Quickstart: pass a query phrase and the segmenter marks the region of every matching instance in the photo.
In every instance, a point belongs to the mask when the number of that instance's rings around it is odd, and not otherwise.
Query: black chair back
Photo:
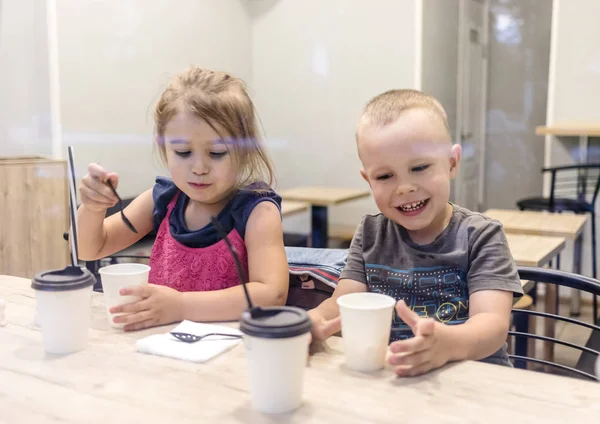
[[[550,198],[550,210],[554,212],[555,204],[555,199],[565,198],[582,200],[594,206],[600,189],[600,163],[595,164],[586,164],[546,168],[542,169],[542,173],[550,173],[551,177]]]
[[[600,381],[599,377],[594,375],[593,365],[600,354],[599,348],[594,343],[600,343],[600,327],[594,323],[590,324],[574,319],[548,313],[528,310],[514,309],[513,314],[523,314],[536,316],[546,319],[565,322],[592,330],[590,341],[586,346],[579,345],[552,337],[548,337],[527,332],[509,331],[509,335],[517,337],[531,338],[554,344],[558,344],[581,351],[581,357],[576,368],[553,362],[528,356],[518,355],[508,355],[515,361],[533,362],[565,371],[569,374],[588,379]],[[560,286],[588,292],[594,295],[600,295],[600,281],[581,275],[551,269],[541,268],[518,267],[520,280],[527,280]]]

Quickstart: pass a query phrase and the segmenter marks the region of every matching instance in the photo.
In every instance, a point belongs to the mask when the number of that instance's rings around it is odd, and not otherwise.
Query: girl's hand
[[[429,371],[440,367],[447,363],[449,359],[448,353],[450,349],[440,336],[441,332],[439,326],[445,325],[430,318],[422,318],[413,311],[408,308],[402,299],[396,306],[396,310],[399,316],[412,330],[415,337],[410,339],[393,342],[390,346],[391,355],[388,359],[389,364],[396,366],[396,374],[400,376],[414,376],[423,374]]]
[[[106,183],[110,180],[116,189],[118,185],[118,175],[115,173],[110,173],[96,163],[91,163],[88,167],[88,173],[83,177],[79,188],[81,196],[81,202],[89,210],[97,212],[103,212],[117,203],[117,199],[110,188]]]
[[[125,331],[137,330],[154,326],[167,324],[183,320],[183,293],[168,287],[151,284],[145,286],[134,286],[121,289],[120,294],[141,297],[142,300],[135,302],[114,307],[110,309],[110,313],[125,313],[129,315],[114,316],[114,323],[125,323]]]

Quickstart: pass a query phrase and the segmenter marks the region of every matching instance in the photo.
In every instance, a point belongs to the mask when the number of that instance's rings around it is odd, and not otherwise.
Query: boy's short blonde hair
[[[432,96],[417,90],[409,89],[393,89],[380,94],[369,101],[364,109],[360,119],[356,135],[358,141],[360,130],[365,125],[369,126],[382,127],[394,122],[405,112],[412,109],[422,109],[431,113],[434,117],[442,122],[449,135],[449,127],[446,113],[440,102]]]

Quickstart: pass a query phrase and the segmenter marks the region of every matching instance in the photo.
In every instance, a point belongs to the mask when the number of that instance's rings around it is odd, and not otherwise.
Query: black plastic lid
[[[252,312],[248,310],[243,312],[240,324],[240,329],[243,333],[253,337],[277,339],[295,337],[310,332],[312,327],[312,322],[306,312],[302,309],[296,307],[282,306],[276,307],[255,308]]]
[[[61,270],[55,270],[43,272],[36,275],[32,282],[31,287],[36,290],[47,291],[67,291],[76,290],[91,286],[95,283],[95,278],[89,270],[79,267],[69,266]]]

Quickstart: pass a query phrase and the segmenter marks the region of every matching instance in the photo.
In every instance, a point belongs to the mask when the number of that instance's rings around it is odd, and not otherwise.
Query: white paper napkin
[[[139,340],[136,343],[136,350],[143,353],[151,354],[179,359],[199,363],[205,362],[232,348],[242,341],[238,338],[227,338],[221,339],[217,336],[212,336],[194,343],[187,343],[177,339],[169,333],[155,334]],[[233,328],[211,324],[197,323],[189,321],[184,321],[172,330],[172,332],[186,333],[200,336],[210,333],[220,333],[240,335],[243,334],[238,330]]]

